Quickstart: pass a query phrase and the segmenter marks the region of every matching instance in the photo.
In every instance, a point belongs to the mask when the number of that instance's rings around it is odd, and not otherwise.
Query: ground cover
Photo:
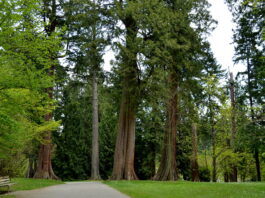
[[[11,187],[11,191],[15,191],[30,190],[46,187],[54,185],[63,184],[63,182],[61,181],[52,180],[42,179],[33,179],[19,178],[15,178],[11,180],[11,182],[16,184]],[[16,196],[12,195],[0,195],[0,198],[13,198]]]
[[[132,198],[265,198],[265,183],[203,183],[181,182],[167,182],[145,181],[106,181],[104,183],[126,194]]]

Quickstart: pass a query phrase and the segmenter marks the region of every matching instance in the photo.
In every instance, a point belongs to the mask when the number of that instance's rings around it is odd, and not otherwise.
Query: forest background
[[[207,38],[216,25],[209,11],[209,4],[207,0],[166,0],[131,0],[127,1],[105,0],[86,1],[82,0],[3,0],[0,4],[0,144],[0,175],[68,180],[97,179],[131,180],[136,179],[214,181],[261,181],[265,176],[265,142],[264,115],[265,108],[264,23],[265,3],[261,1],[239,0],[226,0],[236,25],[233,38],[235,49],[234,61],[245,65],[245,70],[235,77],[222,69],[215,59]],[[116,54],[110,72],[104,71],[104,55],[109,48]]]

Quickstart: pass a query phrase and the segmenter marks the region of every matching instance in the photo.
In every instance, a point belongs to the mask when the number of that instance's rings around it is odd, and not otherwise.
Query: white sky
[[[236,75],[238,71],[244,71],[244,66],[240,64],[234,65],[233,60],[234,51],[234,47],[232,43],[233,32],[232,30],[234,26],[233,22],[232,21],[232,15],[227,6],[224,2],[226,0],[207,0],[213,5],[210,9],[212,15],[214,19],[218,21],[218,23],[217,27],[209,38],[213,52],[218,62],[218,63],[222,65],[222,68],[228,70],[228,66],[232,72]]]
[[[214,19],[218,21],[218,23],[217,28],[213,31],[211,36],[209,38],[214,56],[216,57],[217,61],[222,67],[223,69],[228,70],[228,66],[232,72],[236,75],[238,71],[244,71],[244,66],[240,64],[234,65],[233,60],[234,51],[234,47],[232,43],[232,38],[233,34],[232,30],[234,25],[232,21],[232,16],[227,6],[224,2],[224,0],[207,0],[213,5],[210,9],[212,15]],[[114,56],[113,52],[109,51],[105,54],[104,58],[105,62],[104,69],[108,71],[111,69],[110,62],[114,57]]]

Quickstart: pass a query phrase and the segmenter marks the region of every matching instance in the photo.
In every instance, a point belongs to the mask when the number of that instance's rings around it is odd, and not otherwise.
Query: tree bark
[[[92,118],[93,116],[92,131],[92,156],[91,175],[91,179],[95,180],[99,180],[101,179],[99,171],[99,132],[98,127],[99,129],[98,113],[98,96],[97,79],[96,72],[94,72],[93,75],[93,98],[92,104],[93,108],[93,113]]]
[[[29,160],[28,169],[26,174],[26,178],[33,178],[36,170],[35,166],[35,162],[34,157],[33,159],[30,155],[28,159]]]
[[[231,115],[231,127],[232,125],[231,132],[231,146],[234,147],[234,144],[236,136],[236,107],[235,92],[235,88],[233,74],[234,73],[230,73],[230,97],[232,110]]]
[[[230,73],[230,97],[232,110],[231,111],[231,145],[230,145],[233,150],[234,153],[235,151],[235,147],[236,131],[236,106],[235,91],[235,87],[233,73]],[[229,173],[229,181],[233,182],[237,182],[237,168],[235,164],[231,167],[232,172]]]
[[[200,181],[199,177],[199,173],[198,158],[198,143],[197,130],[197,126],[194,122],[192,125],[192,158],[191,162],[192,174],[192,181],[196,182]]]
[[[114,166],[112,176],[112,180],[119,180],[123,179],[128,180],[133,180],[137,179],[134,169],[134,163],[135,141],[135,107],[134,103],[130,97],[129,91],[124,90],[120,111],[118,127],[118,132],[116,142],[115,152],[114,159]]]
[[[37,168],[37,170],[34,176],[34,178],[52,179],[59,179],[54,173],[52,167],[51,157],[52,149],[52,144],[51,131],[48,131],[44,136],[45,144],[41,144],[39,152]],[[46,35],[50,37],[55,31],[57,24],[57,18],[56,13],[57,7],[56,0],[43,0],[43,4],[44,8],[43,12],[45,13],[43,17],[44,17],[44,21],[46,24],[46,19],[49,19],[49,24],[45,26]],[[48,75],[53,76],[54,76],[55,72],[55,67],[53,66],[52,65],[48,72]],[[52,100],[53,96],[53,88],[52,87],[48,88],[47,89],[47,93]],[[52,118],[52,113],[50,113],[45,116],[45,121],[50,121],[54,118]],[[51,63],[52,62],[54,62],[55,58],[55,54],[50,54]]]
[[[255,148],[254,154],[255,162],[257,173],[257,181],[261,181],[261,173],[260,168],[261,170],[260,166],[259,151],[256,149]]]
[[[123,90],[120,108],[118,124],[118,130],[115,149],[113,170],[112,174],[111,179],[115,180],[119,180],[123,179],[128,180],[133,180],[138,179],[135,172],[134,167],[135,145],[135,132],[136,112],[139,96],[139,86],[137,61],[137,57],[138,49],[137,51],[136,41],[138,29],[135,21],[132,16],[129,15],[122,19],[122,20],[126,28],[126,47],[121,49],[121,54],[122,58],[121,69],[123,80]]]
[[[217,182],[217,165],[216,161],[217,163],[216,148],[216,136],[214,126],[212,126],[212,168],[213,166],[212,173],[212,180],[213,182]]]
[[[247,69],[248,81],[248,85],[249,99],[251,111],[251,117],[253,124],[255,121],[255,116],[253,107],[254,103],[253,101],[252,90],[251,76],[251,72],[250,61],[248,57],[247,59]],[[258,148],[255,148],[254,151],[254,156],[256,168],[257,180],[257,181],[261,181],[261,170],[259,157],[259,153]],[[249,50],[248,53],[249,55]]]
[[[40,146],[39,154],[38,158],[37,169],[35,173],[34,178],[47,179],[59,179],[54,173],[52,168],[51,157],[52,150],[51,137],[51,132],[49,131],[45,133],[44,139],[45,143]],[[45,121],[50,121],[52,118],[52,114],[50,113],[45,116]],[[51,97],[52,93],[49,93],[50,97]],[[51,91],[52,89],[50,88],[49,90]]]
[[[164,138],[164,142],[161,161],[160,166],[157,173],[154,177],[154,180],[158,180],[163,181],[171,180],[173,181],[178,179],[178,176],[176,162],[176,139],[177,125],[178,103],[178,84],[177,80],[178,80],[176,76],[171,74],[169,78],[169,85],[171,86],[170,91],[170,95],[171,95],[167,104],[167,121]]]

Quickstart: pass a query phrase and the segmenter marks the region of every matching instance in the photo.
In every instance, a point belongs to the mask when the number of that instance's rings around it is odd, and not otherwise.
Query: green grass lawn
[[[232,183],[228,184],[222,183],[203,183],[181,182],[167,182],[145,181],[107,181],[104,183],[128,195],[132,198],[265,198],[265,183]]]
[[[14,191],[27,190],[31,190],[46,187],[54,185],[63,184],[63,182],[61,181],[52,180],[42,179],[31,179],[19,178],[15,178],[10,181],[13,183],[15,183],[16,184],[12,186],[11,190]]]
[[[11,191],[12,191],[31,190],[41,188],[50,186],[54,185],[63,184],[63,182],[61,181],[50,180],[40,179],[31,179],[19,178],[15,178],[11,180],[11,182],[16,184],[11,187]],[[0,195],[0,198],[13,198],[16,196],[12,195]]]

